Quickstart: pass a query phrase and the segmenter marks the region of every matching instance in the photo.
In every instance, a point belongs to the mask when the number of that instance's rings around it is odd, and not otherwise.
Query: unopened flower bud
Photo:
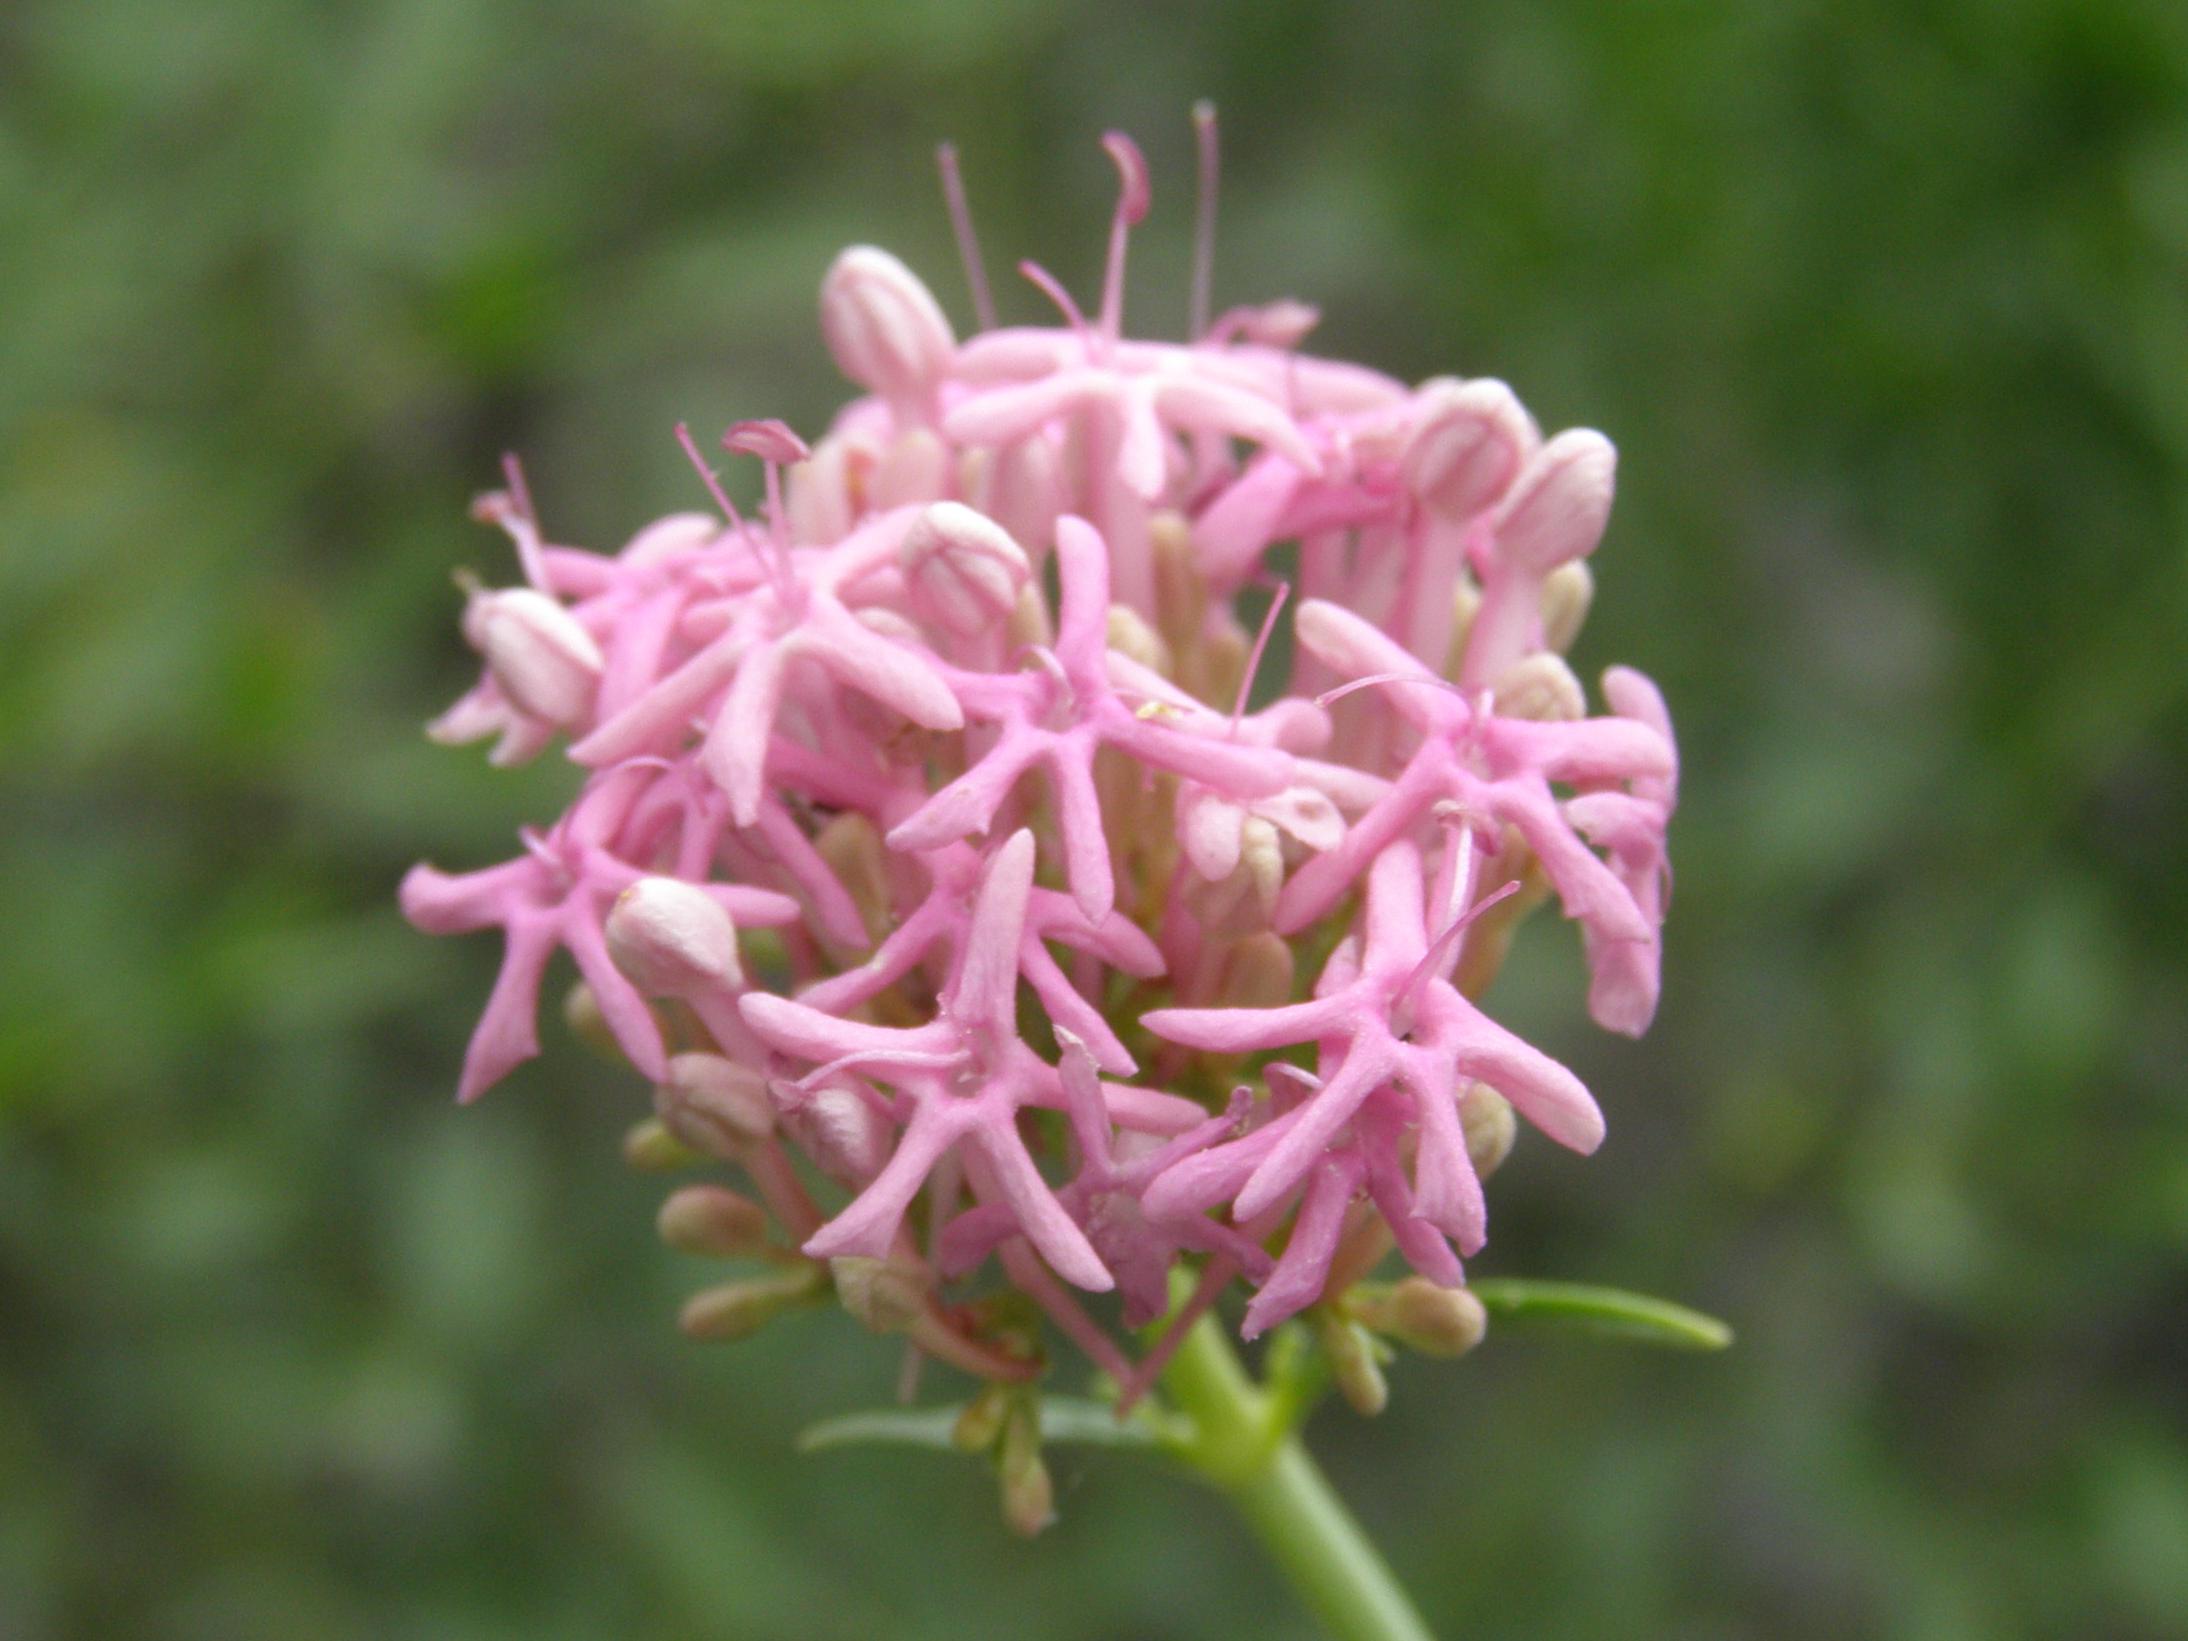
[[[856,246],[841,252],[824,279],[821,291],[821,325],[828,345],[840,369],[850,380],[898,404],[924,408],[952,361],[956,342],[948,321],[927,287],[898,258],[872,246]]]
[[[664,516],[641,528],[616,555],[619,568],[652,567],[705,548],[718,539],[723,529],[723,521],[712,513],[685,512]]]
[[[1000,447],[982,471],[978,489],[972,491],[984,513],[996,520],[1012,537],[1034,553],[1044,552],[1052,542],[1056,521],[1066,502],[1055,449],[1045,436],[1037,434]]]
[[[725,1342],[748,1338],[775,1317],[815,1299],[824,1287],[820,1266],[806,1262],[781,1273],[718,1285],[694,1295],[683,1307],[679,1320],[680,1329],[691,1339],[709,1342]]]
[[[1517,1121],[1510,1103],[1485,1083],[1475,1082],[1468,1085],[1460,1100],[1460,1116],[1469,1158],[1478,1179],[1487,1180],[1509,1156],[1517,1138]]]
[[[1036,1535],[1055,1520],[1053,1486],[1040,1451],[1037,1401],[1032,1396],[1015,1397],[1003,1429],[999,1459],[999,1480],[1003,1517],[1011,1530],[1027,1538]]]
[[[905,1331],[925,1312],[928,1287],[923,1273],[898,1262],[863,1256],[839,1256],[828,1262],[837,1295],[845,1310],[874,1332],[889,1333]]]
[[[701,1160],[699,1155],[686,1145],[658,1119],[644,1119],[626,1131],[622,1144],[622,1152],[626,1165],[640,1172],[655,1173],[675,1172],[692,1166]]]
[[[590,712],[604,660],[598,644],[571,612],[549,595],[529,587],[474,592],[462,618],[465,635],[482,656],[497,685],[512,704],[529,715],[564,727],[582,722]]]
[[[1234,324],[1238,337],[1251,344],[1286,349],[1298,346],[1319,324],[1321,313],[1314,305],[1293,299],[1281,298],[1263,304],[1234,310],[1224,317]]]
[[[1424,387],[1422,412],[1401,464],[1406,483],[1429,507],[1451,519],[1468,519],[1492,504],[1509,488],[1537,437],[1530,418],[1507,385],[1491,378],[1467,382],[1435,382]]]
[[[876,605],[860,609],[853,618],[867,629],[885,638],[916,643],[923,637],[916,623],[900,612],[883,606]],[[885,732],[885,726],[891,727],[902,721],[901,714],[892,719],[889,715],[893,710],[868,701],[873,710],[873,723],[877,732]]]
[[[786,475],[786,508],[788,529],[795,543],[824,544],[837,541],[852,529],[858,516],[860,476],[875,458],[872,449],[841,434],[824,436],[808,459],[790,468]]]
[[[951,1436],[952,1443],[959,1451],[971,1454],[982,1453],[995,1446],[1002,1432],[1013,1401],[1013,1393],[1003,1385],[990,1382],[969,1402],[953,1425]]]
[[[638,879],[620,894],[604,925],[608,950],[618,969],[641,991],[651,996],[692,997],[737,988],[743,979],[734,922],[720,903],[700,886],[677,879],[656,876]]]
[[[914,519],[900,542],[899,555],[913,599],[922,614],[961,636],[975,636],[1009,615],[1031,577],[1031,566],[1023,549],[999,524],[960,502],[933,503]]]
[[[1585,622],[1594,595],[1594,576],[1586,561],[1576,560],[1562,565],[1548,577],[1544,583],[1541,606],[1544,641],[1550,649],[1561,654],[1569,650]]]
[[[619,1067],[627,1067],[628,1061],[607,1023],[596,995],[588,982],[578,980],[564,993],[562,1013],[566,1027],[583,1046],[608,1062]]]
[[[1205,627],[1208,601],[1207,585],[1193,550],[1190,522],[1178,511],[1166,507],[1152,514],[1148,522],[1149,546],[1153,561],[1157,626],[1174,653],[1186,651],[1196,642]]]
[[[657,1230],[663,1242],[677,1251],[711,1258],[738,1258],[760,1253],[768,1244],[768,1219],[760,1204],[725,1186],[701,1184],[680,1188],[664,1200],[657,1217]]]
[[[1167,676],[1170,671],[1171,657],[1169,649],[1159,632],[1138,612],[1123,604],[1114,604],[1109,608],[1106,624],[1106,635],[1108,647],[1149,669]]]
[[[1616,452],[1608,439],[1592,429],[1566,430],[1545,444],[1521,475],[1502,504],[1495,531],[1496,554],[1504,564],[1526,573],[1546,577],[1562,564],[1587,556],[1600,542],[1608,517],[1615,482]]]
[[[1290,1001],[1295,977],[1295,961],[1291,943],[1267,928],[1236,941],[1225,960],[1219,995],[1222,1007],[1250,1009],[1278,1007]]]
[[[938,501],[947,497],[951,463],[949,450],[931,430],[916,426],[895,441],[880,457],[867,481],[869,504],[878,509]]]
[[[1046,598],[1037,584],[1030,583],[1021,593],[1018,602],[1010,614],[1006,631],[1010,646],[1017,649],[1051,646],[1055,637]]]
[[[660,1119],[673,1134],[698,1151],[722,1159],[734,1158],[745,1143],[766,1138],[774,1128],[774,1113],[762,1075],[720,1055],[691,1052],[669,1058],[667,1080],[655,1089],[655,1108]]]
[[[1451,635],[1444,668],[1445,675],[1455,681],[1460,677],[1465,654],[1474,623],[1482,602],[1481,589],[1470,579],[1462,577],[1455,591]]]
[[[1282,885],[1284,869],[1281,839],[1275,824],[1260,815],[1249,815],[1241,827],[1241,865],[1262,918],[1270,916]]]
[[[863,1188],[888,1161],[894,1133],[881,1115],[854,1089],[838,1084],[809,1090],[786,1083],[775,1083],[770,1090],[779,1119],[796,1144],[823,1174],[850,1188]]]
[[[865,816],[847,809],[826,822],[813,840],[816,851],[849,894],[871,933],[889,928],[892,923],[887,854],[878,828]]]
[[[1484,1337],[1488,1322],[1484,1306],[1466,1287],[1446,1288],[1414,1274],[1357,1307],[1360,1320],[1368,1327],[1424,1355],[1455,1358],[1472,1350]]]
[[[1388,1404],[1388,1389],[1379,1358],[1381,1353],[1374,1337],[1361,1325],[1324,1309],[1318,1316],[1318,1341],[1331,1370],[1332,1378],[1341,1395],[1356,1412],[1371,1417],[1380,1414]]]
[[[1526,656],[1505,670],[1495,685],[1495,709],[1503,716],[1540,722],[1575,722],[1587,715],[1583,686],[1560,655],[1543,650]]]

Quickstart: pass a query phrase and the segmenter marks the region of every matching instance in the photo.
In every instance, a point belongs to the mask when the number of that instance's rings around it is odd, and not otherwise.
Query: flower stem
[[[1214,1318],[1204,1317],[1195,1324],[1161,1381],[1170,1400],[1192,1423],[1171,1445],[1176,1456],[1232,1501],[1308,1607],[1339,1641],[1432,1641],[1430,1632],[1383,1559],[1327,1481],[1293,1429],[1292,1410],[1251,1379]]]

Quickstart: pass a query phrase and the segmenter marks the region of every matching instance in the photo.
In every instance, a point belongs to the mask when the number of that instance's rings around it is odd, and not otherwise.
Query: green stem
[[[1205,1316],[1196,1323],[1162,1380],[1170,1401],[1191,1420],[1191,1432],[1174,1440],[1172,1451],[1233,1502],[1308,1606],[1339,1641],[1433,1641],[1429,1631],[1382,1558],[1309,1455],[1278,1399],[1252,1381],[1217,1322]]]

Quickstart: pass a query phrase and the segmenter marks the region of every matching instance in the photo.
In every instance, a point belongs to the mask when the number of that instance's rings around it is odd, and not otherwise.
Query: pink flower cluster
[[[505,864],[458,876],[418,866],[401,890],[410,920],[431,933],[500,928],[506,957],[461,1075],[468,1101],[537,1051],[537,996],[551,955],[567,950],[623,1057],[654,1085],[677,1133],[719,1136],[804,1254],[864,1283],[891,1272],[934,1349],[991,1365],[974,1275],[990,1264],[1106,1368],[1133,1374],[1120,1333],[1162,1314],[1181,1260],[1201,1271],[1196,1312],[1234,1279],[1252,1289],[1244,1328],[1256,1334],[1359,1275],[1394,1242],[1418,1274],[1450,1287],[1486,1232],[1481,1175],[1509,1141],[1509,1112],[1583,1153],[1603,1137],[1602,1116],[1578,1078],[1476,1006],[1518,915],[1552,894],[1583,933],[1597,1022],[1638,1034],[1654,1013],[1676,755],[1662,698],[1638,672],[1608,671],[1597,716],[1561,655],[1583,617],[1613,488],[1613,448],[1591,430],[1545,437],[1501,381],[1437,379],[1416,387],[1299,349],[1316,316],[1291,302],[1229,312],[1177,343],[1122,334],[1125,250],[1150,196],[1138,150],[1109,137],[1121,181],[1099,311],[1090,320],[1042,269],[1023,269],[1063,313],[1058,326],[995,328],[964,216],[958,218],[983,329],[962,342],[924,284],[882,250],[845,251],[821,285],[822,332],[858,397],[814,447],[775,421],[732,427],[723,446],[765,465],[765,507],[744,520],[700,465],[718,510],[659,519],[613,555],[547,543],[518,474],[477,509],[514,539],[523,585],[469,592],[463,628],[486,662],[483,681],[432,727],[447,742],[497,736],[496,762],[523,760],[563,737],[586,782],[566,813]],[[1267,654],[1293,591],[1288,664]],[[1079,1297],[1117,1291],[1115,1317]],[[1268,593],[1257,631],[1239,612]]]

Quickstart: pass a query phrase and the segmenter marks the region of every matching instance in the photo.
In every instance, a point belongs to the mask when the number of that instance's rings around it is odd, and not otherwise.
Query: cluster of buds
[[[1604,1131],[1582,1082],[1478,1006],[1519,918],[1552,896],[1581,931],[1600,1025],[1639,1034],[1654,1011],[1676,757],[1662,698],[1638,672],[1606,672],[1599,715],[1563,656],[1584,618],[1613,487],[1613,447],[1592,430],[1545,436],[1503,382],[1441,378],[1416,386],[1301,351],[1315,313],[1288,301],[1206,318],[1206,235],[1197,249],[1190,341],[1130,340],[1122,330],[1127,244],[1150,199],[1140,152],[1108,137],[1120,181],[1099,308],[1089,319],[1040,267],[1022,269],[1062,313],[1055,326],[997,328],[948,151],[944,169],[981,327],[964,342],[921,280],[883,250],[847,250],[821,284],[822,333],[859,396],[812,447],[779,421],[739,423],[721,444],[764,467],[765,504],[744,519],[681,428],[716,510],[661,518],[612,555],[547,542],[517,469],[476,510],[513,539],[524,584],[469,592],[464,624],[485,676],[432,730],[515,762],[565,739],[584,787],[509,863],[458,876],[420,865],[401,890],[408,917],[431,933],[501,929],[506,957],[461,1073],[468,1101],[536,1052],[538,990],[558,948],[577,965],[573,1013],[654,1086],[661,1129],[640,1150],[730,1161],[754,1195],[694,1186],[670,1198],[661,1226],[675,1246],[775,1267],[694,1300],[688,1331],[736,1337],[787,1306],[834,1296],[863,1321],[1001,1386],[1038,1374],[1058,1333],[1136,1396],[1194,1319],[1239,1284],[1247,1337],[1310,1308],[1356,1405],[1380,1405],[1376,1354],[1391,1338],[1448,1355],[1481,1332],[1460,1265],[1485,1239],[1484,1181],[1524,1123],[1583,1153]],[[1390,1287],[1364,1280],[1394,1246],[1415,1273]],[[1213,127],[1203,118],[1203,212],[1212,219]]]

